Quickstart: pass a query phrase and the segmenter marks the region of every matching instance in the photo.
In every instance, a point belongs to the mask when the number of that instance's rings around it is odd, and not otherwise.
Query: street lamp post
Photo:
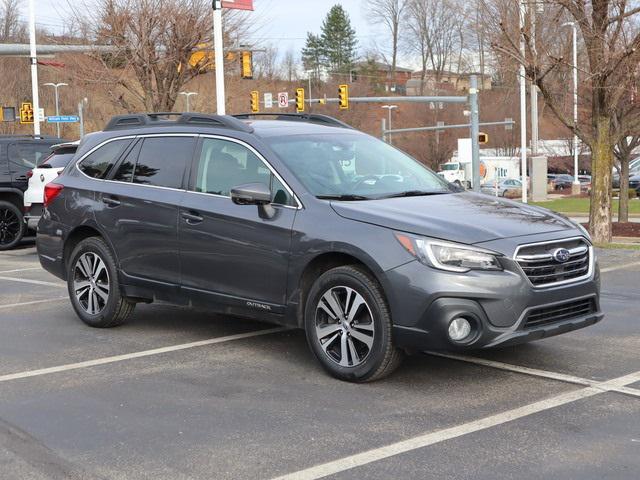
[[[180,94],[178,95],[183,95],[185,96],[186,106],[186,112],[189,112],[190,110],[190,96],[199,94],[196,92],[187,91],[183,91],[178,93]]]
[[[56,116],[59,116],[59,101],[58,88],[62,86],[66,86],[69,84],[65,83],[49,83],[51,82],[43,84],[46,86],[51,86],[54,88],[55,94],[55,108]],[[60,135],[60,123],[58,122],[56,124],[56,128],[57,136],[59,139]]]
[[[384,105],[380,108],[387,109],[388,111],[388,130],[391,130],[392,121],[392,110],[398,108],[398,105]],[[392,144],[392,139],[390,134],[387,135],[388,142],[391,146]]]
[[[578,177],[578,138],[575,129],[577,128],[578,118],[578,77],[577,54],[577,28],[575,22],[567,22],[561,25],[564,26],[569,26],[572,28],[573,46],[573,109],[574,133],[573,142],[574,168],[574,179],[572,187],[572,194],[580,194],[580,183]]]

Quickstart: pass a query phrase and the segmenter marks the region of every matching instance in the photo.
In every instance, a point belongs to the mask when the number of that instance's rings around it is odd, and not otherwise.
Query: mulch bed
[[[613,236],[628,237],[640,237],[640,223],[630,222],[612,222],[612,232]],[[583,224],[588,230],[588,223]]]

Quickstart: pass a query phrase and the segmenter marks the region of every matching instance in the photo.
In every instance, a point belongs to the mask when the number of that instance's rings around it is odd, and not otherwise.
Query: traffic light
[[[305,92],[304,88],[297,88],[296,91],[296,112],[299,113],[304,111],[305,107]]]
[[[252,79],[252,51],[242,51],[241,56],[241,79]]]
[[[339,107],[341,110],[344,109],[348,109],[349,107],[349,100],[348,85],[346,84],[342,84],[344,85],[339,85],[338,89]]]
[[[251,91],[251,99],[250,103],[251,107],[251,111],[254,113],[258,113],[259,111],[259,92],[257,91]]]
[[[34,124],[34,113],[32,104],[26,102],[21,104],[20,113],[20,124]]]
[[[481,144],[486,144],[490,141],[489,140],[488,134],[481,132],[478,135],[478,143]]]

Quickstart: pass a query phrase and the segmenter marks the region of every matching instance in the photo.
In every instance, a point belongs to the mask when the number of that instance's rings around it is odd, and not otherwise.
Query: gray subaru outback
[[[40,262],[48,271],[67,281],[70,301],[81,320],[92,327],[112,327],[124,323],[137,304],[160,300],[304,329],[311,351],[330,374],[347,381],[375,381],[393,371],[406,351],[478,349],[532,341],[586,327],[602,319],[599,300],[599,271],[589,236],[582,227],[548,210],[476,193],[462,192],[404,153],[331,117],[316,115],[277,115],[275,119],[252,116],[218,116],[187,113],[172,118],[158,113],[115,116],[103,131],[83,140],[73,161],[54,182],[46,185],[45,211],[38,227],[37,245]]]

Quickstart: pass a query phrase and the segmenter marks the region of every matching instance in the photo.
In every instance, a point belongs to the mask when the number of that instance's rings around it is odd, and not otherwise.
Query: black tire
[[[505,189],[502,193],[502,197],[507,197],[508,190]]]
[[[92,327],[101,328],[114,327],[123,324],[135,308],[135,304],[122,295],[119,284],[115,258],[107,244],[100,237],[90,237],[80,242],[74,249],[67,266],[67,281],[69,297],[76,313],[83,322]],[[99,269],[92,281],[84,279],[85,266],[82,262],[97,257],[103,262],[104,268],[100,266],[93,268],[94,272]],[[76,294],[76,290],[83,292],[84,287],[78,287],[82,283],[92,283],[87,293]],[[102,296],[105,292],[105,278],[106,280],[106,301]],[[89,306],[89,297],[91,297],[91,306]],[[93,306],[96,301],[97,307]],[[97,261],[93,264],[98,265]]]
[[[17,206],[10,202],[6,201],[0,201],[0,251],[8,250],[14,248],[22,239],[25,233],[26,227],[22,212]]]
[[[353,382],[369,382],[381,379],[394,371],[402,361],[403,352],[393,344],[391,315],[380,286],[367,272],[356,266],[342,266],[331,269],[320,276],[311,287],[305,306],[304,321],[307,340],[312,351],[324,369],[330,374],[338,379]],[[357,294],[366,303],[356,308],[351,322],[334,321],[318,304],[325,294],[334,295],[330,292],[337,292],[332,298],[336,299],[341,289],[345,289],[345,296],[350,289],[349,295]],[[321,343],[316,327],[319,323],[321,328],[328,327],[334,330],[347,328],[336,333],[339,337],[328,339],[329,335],[323,337],[326,341]],[[360,328],[371,329],[371,347],[358,340],[366,332]],[[335,346],[345,354],[345,365],[341,365],[343,358],[336,358],[337,352],[328,353],[330,348],[322,346]],[[350,311],[347,296],[346,308],[342,308],[343,319],[348,319],[343,310]],[[345,335],[347,343],[351,337],[350,344],[342,343]],[[358,297],[354,295],[351,305],[355,305],[355,301]],[[350,347],[356,350],[354,355]]]

